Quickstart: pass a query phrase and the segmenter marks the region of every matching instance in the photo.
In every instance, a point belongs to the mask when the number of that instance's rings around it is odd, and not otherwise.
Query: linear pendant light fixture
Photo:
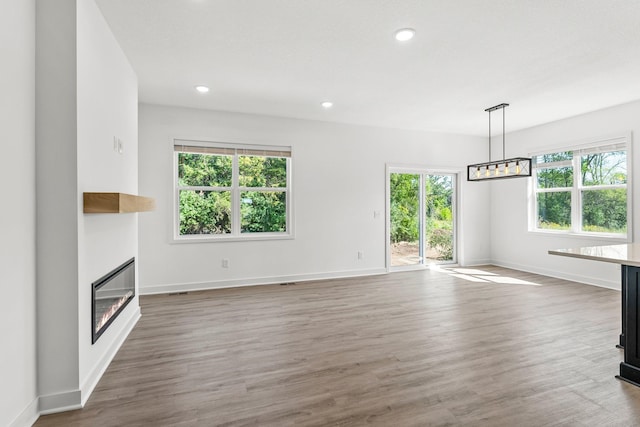
[[[472,164],[467,166],[467,181],[477,181],[495,179],[523,177],[531,176],[531,158],[519,157],[505,159],[505,108],[510,104],[503,103],[484,110],[489,113],[489,161],[484,163]],[[491,160],[491,112],[502,108],[503,116],[503,129],[502,136],[503,140],[502,149],[502,160]]]

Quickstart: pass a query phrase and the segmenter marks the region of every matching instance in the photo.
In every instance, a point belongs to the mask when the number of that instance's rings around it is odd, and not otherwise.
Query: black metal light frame
[[[505,107],[510,106],[506,102],[486,109],[484,110],[489,113],[489,161],[481,163],[473,164],[467,166],[467,181],[480,181],[510,178],[527,177],[531,176],[531,165],[532,159],[524,157],[516,157],[505,160]],[[502,123],[503,127],[502,135],[503,139],[502,150],[503,158],[500,160],[491,160],[491,112],[502,108],[503,115],[503,119]]]

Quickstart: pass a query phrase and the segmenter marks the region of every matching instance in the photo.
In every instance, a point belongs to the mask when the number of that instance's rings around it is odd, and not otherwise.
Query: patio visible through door
[[[431,264],[456,263],[456,229],[455,224],[456,174],[444,173],[405,171],[392,169],[389,175],[389,211],[390,216],[389,239],[390,266],[395,269]]]

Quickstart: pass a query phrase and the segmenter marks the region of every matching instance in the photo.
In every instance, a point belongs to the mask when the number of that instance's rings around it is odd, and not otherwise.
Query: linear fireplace
[[[95,343],[98,339],[115,319],[135,296],[135,258],[132,258],[104,276],[96,281],[92,283],[92,344]]]

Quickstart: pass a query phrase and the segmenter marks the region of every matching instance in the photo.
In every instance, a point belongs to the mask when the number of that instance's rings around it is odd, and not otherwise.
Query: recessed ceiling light
[[[210,91],[210,88],[206,86],[202,85],[197,85],[199,86],[195,86],[195,89],[200,93],[206,93]]]
[[[395,36],[396,40],[401,41],[406,41],[410,40],[414,37],[415,33],[415,30],[411,28],[402,28],[404,29],[400,29],[395,32]]]
[[[329,101],[323,101],[321,104],[323,108],[327,109],[332,107],[333,106],[333,102]]]

